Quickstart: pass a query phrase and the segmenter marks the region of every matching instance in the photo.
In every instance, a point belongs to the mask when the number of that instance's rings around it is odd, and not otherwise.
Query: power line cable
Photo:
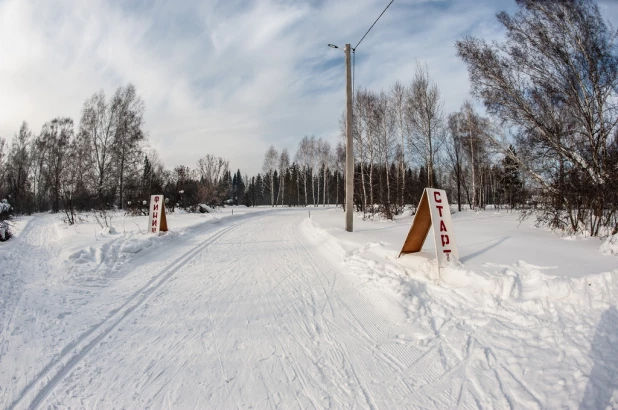
[[[353,106],[356,92],[354,84],[355,76],[355,53],[356,49],[361,43],[370,31],[375,25],[382,16],[394,1],[395,0],[391,0],[390,2],[370,27],[360,40],[355,47],[351,50],[353,55],[352,60],[353,58],[352,65],[352,95],[353,93],[352,101]]]
[[[354,109],[355,94],[356,94],[354,82],[355,78],[355,49],[352,49],[352,95],[352,109]]]
[[[391,0],[391,1],[382,12],[371,26],[363,36],[361,39],[353,49],[354,50],[358,47],[363,40],[370,31],[381,17],[386,11],[394,1],[395,0]]]

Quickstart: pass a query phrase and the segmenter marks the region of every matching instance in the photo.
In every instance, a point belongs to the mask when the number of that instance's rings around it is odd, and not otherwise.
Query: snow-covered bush
[[[103,230],[103,228],[107,228],[112,226],[113,212],[109,211],[105,209],[101,209],[97,210],[93,210],[93,214],[96,221],[100,226]]]
[[[213,211],[214,209],[211,207],[205,204],[200,204],[198,207],[200,213],[209,213]]]
[[[11,216],[10,213],[12,208],[6,199],[3,199],[0,203],[0,241],[6,241],[12,236],[10,230],[10,223],[9,221]]]
[[[618,234],[616,234],[608,237],[598,250],[603,253],[605,255],[617,255],[618,257]]]

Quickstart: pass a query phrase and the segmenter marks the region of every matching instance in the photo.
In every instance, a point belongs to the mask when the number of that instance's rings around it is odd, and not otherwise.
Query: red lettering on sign
[[[151,231],[151,232],[156,233],[156,228],[153,227]]]
[[[450,261],[450,256],[451,250],[443,250],[443,253],[447,254],[446,255],[447,262],[448,261]]]
[[[440,223],[440,232],[447,232],[447,229],[445,225],[443,220],[441,220]]]
[[[159,196],[155,196],[154,200],[156,204],[160,199]]]
[[[157,226],[157,220],[155,219],[152,220],[152,225],[153,227]]]
[[[436,208],[437,208],[439,212],[439,216],[442,217],[442,212],[443,206],[436,206]]]
[[[155,204],[153,208],[153,210],[159,210],[159,205],[157,204]]]
[[[450,240],[448,235],[441,235],[441,238],[442,246],[446,246],[445,245],[450,243]]]
[[[434,198],[436,203],[441,203],[442,201],[443,200],[439,199],[441,196],[440,192],[439,191],[435,191],[434,194]]]
[[[153,212],[153,219],[157,219],[158,217],[158,212]]]

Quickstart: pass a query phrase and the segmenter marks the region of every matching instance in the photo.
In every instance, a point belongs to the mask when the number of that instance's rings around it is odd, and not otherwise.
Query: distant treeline
[[[378,213],[389,219],[405,210],[405,206],[417,204],[424,187],[445,188],[452,203],[480,209],[488,204],[533,210],[540,221],[566,231],[604,235],[618,232],[618,69],[617,32],[604,21],[596,4],[588,0],[518,0],[515,14],[499,13],[497,18],[508,34],[503,42],[490,42],[469,36],[456,43],[456,52],[468,66],[473,97],[484,103],[487,117],[477,112],[469,100],[456,112],[444,113],[442,98],[426,67],[419,64],[409,84],[394,82],[388,91],[354,90],[353,129],[355,165],[354,206],[368,218]],[[132,85],[119,88],[109,100],[101,90],[85,102],[78,126],[69,118],[56,118],[45,124],[37,135],[24,123],[9,145],[0,137],[0,199],[7,198],[17,213],[118,208],[140,213],[151,193],[164,193],[170,205],[196,210],[199,204],[217,205],[230,204],[289,206],[343,204],[345,176],[344,121],[341,117],[341,140],[334,146],[324,139],[306,136],[300,140],[294,156],[271,145],[265,155],[262,173],[252,176],[229,172],[229,161],[209,154],[201,158],[195,168],[180,166],[170,170],[164,168],[155,151],[146,149],[147,135],[143,128],[144,103]]]

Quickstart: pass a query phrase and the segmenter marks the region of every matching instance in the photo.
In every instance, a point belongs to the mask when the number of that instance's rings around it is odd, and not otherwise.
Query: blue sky
[[[45,122],[57,116],[70,116],[78,123],[83,102],[100,88],[110,96],[118,86],[133,82],[146,104],[145,126],[152,146],[168,168],[181,164],[192,166],[206,153],[229,158],[231,168],[252,174],[260,170],[265,151],[272,143],[278,150],[287,147],[293,155],[303,135],[315,135],[337,142],[340,118],[344,105],[344,51],[328,48],[327,43],[355,45],[390,0],[220,0],[147,1],[99,0],[0,0],[0,136],[10,139],[25,119],[37,133]],[[378,90],[389,88],[396,79],[408,84],[417,61],[427,65],[430,75],[440,86],[446,112],[457,110],[468,96],[469,86],[466,68],[455,56],[454,42],[466,34],[499,40],[503,33],[494,16],[499,10],[515,10],[515,0],[396,0],[359,47],[356,56],[356,85]],[[617,22],[618,6],[613,0],[600,3],[608,21]]]

